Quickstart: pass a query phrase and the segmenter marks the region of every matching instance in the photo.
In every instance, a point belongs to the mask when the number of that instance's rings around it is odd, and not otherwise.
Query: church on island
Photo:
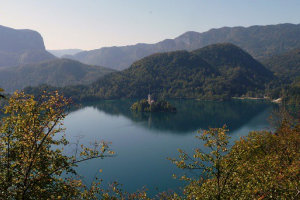
[[[143,99],[132,104],[133,105],[129,108],[132,110],[142,112],[176,112],[176,108],[171,105],[170,103],[165,100],[161,100],[155,101],[152,96],[150,92],[148,94],[148,99]]]
[[[153,104],[155,102],[152,98],[151,94],[149,92],[148,96],[148,100],[147,100],[149,105]]]

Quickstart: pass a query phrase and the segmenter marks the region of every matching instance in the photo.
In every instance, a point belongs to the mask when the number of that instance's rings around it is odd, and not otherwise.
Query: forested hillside
[[[295,80],[299,75],[300,77],[300,49],[298,48],[299,49],[294,49],[285,53],[265,59],[262,61],[265,66],[270,70],[274,72],[276,76],[277,76],[286,82],[291,82]]]
[[[263,96],[265,87],[269,82],[275,79],[272,73],[248,54],[237,46],[228,43],[213,45],[191,52],[183,51],[155,54],[147,57],[136,62],[128,69],[121,72],[112,73],[102,78],[88,86],[73,87],[69,87],[61,89],[66,94],[76,99],[104,99],[127,98],[137,98],[146,97],[150,90],[159,98],[193,98],[215,100],[221,100],[228,99],[235,96],[249,95],[254,96]],[[27,90],[33,93],[38,92],[32,88]]]
[[[298,110],[300,107],[300,76],[298,76],[292,83],[284,88],[282,92],[283,94],[282,93],[284,103],[291,104],[298,106]]]
[[[81,84],[88,84],[109,73],[114,71],[100,66],[92,66],[86,65],[76,61],[65,59],[56,59],[49,61],[33,64],[29,64],[20,66],[10,67],[4,67],[0,68],[0,86],[5,89],[6,92],[12,92],[18,89],[22,89],[27,86],[37,86],[41,84],[48,84],[54,86],[63,86]]]

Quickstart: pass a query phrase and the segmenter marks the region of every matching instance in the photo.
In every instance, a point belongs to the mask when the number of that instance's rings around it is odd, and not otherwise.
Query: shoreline
[[[280,104],[282,102],[282,98],[274,99],[266,98],[252,97],[232,97],[232,99],[247,100],[262,100],[271,101],[269,102]]]
[[[270,100],[268,98],[264,98],[254,97],[232,97],[232,99],[248,100]]]

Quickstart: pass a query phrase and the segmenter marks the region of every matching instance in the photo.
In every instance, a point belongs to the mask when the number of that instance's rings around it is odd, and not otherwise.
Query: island
[[[171,105],[168,101],[164,100],[161,100],[155,101],[152,99],[150,93],[148,96],[148,100],[144,99],[143,99],[132,104],[131,109],[131,110],[141,112],[175,112],[177,111],[175,107]]]

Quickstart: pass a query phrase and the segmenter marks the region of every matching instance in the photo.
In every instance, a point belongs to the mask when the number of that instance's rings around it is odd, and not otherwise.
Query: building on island
[[[152,98],[151,94],[149,92],[148,96],[148,100],[147,100],[149,105],[150,105],[155,102]]]

